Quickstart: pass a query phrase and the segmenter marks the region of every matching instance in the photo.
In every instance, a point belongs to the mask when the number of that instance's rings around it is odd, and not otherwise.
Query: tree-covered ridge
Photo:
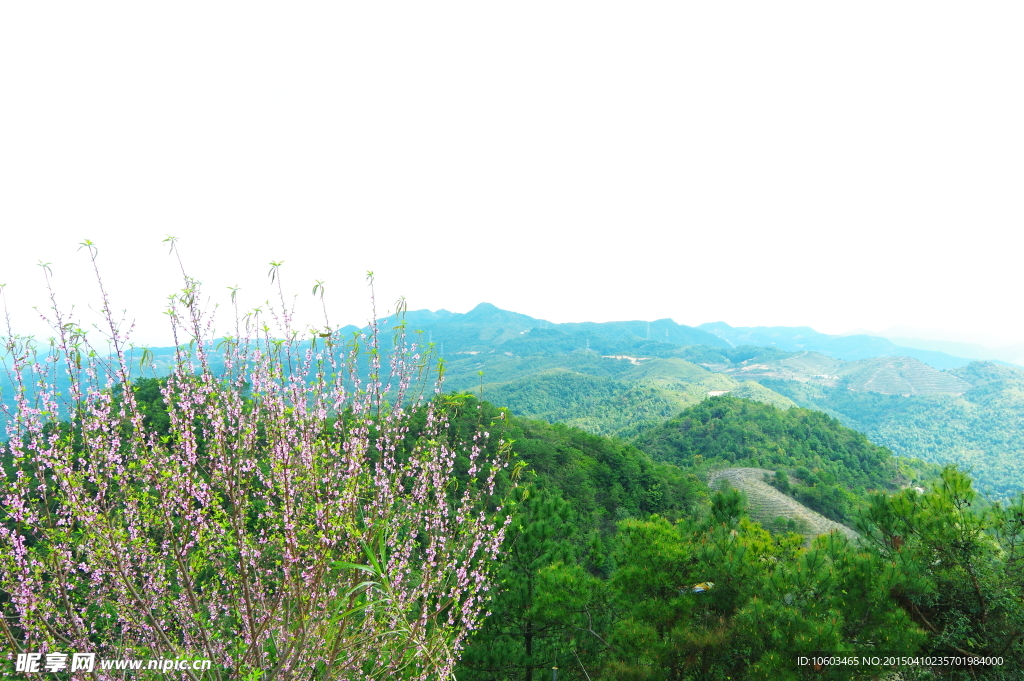
[[[783,471],[772,482],[782,491],[836,522],[848,523],[860,497],[867,491],[893,489],[901,482],[909,482],[912,472],[897,461],[887,449],[873,444],[864,435],[841,425],[838,420],[820,412],[799,408],[780,410],[768,405],[729,396],[711,397],[638,437],[636,443],[657,460],[671,462],[684,468],[699,471],[721,467],[763,468]]]
[[[864,538],[859,545],[837,535],[823,536],[805,550],[802,537],[774,527],[772,533],[748,519],[743,498],[737,491],[712,492],[703,485],[696,462],[684,469],[655,461],[633,446],[566,427],[512,417],[493,419],[496,410],[485,403],[479,413],[501,424],[526,467],[525,487],[509,526],[499,591],[490,604],[491,615],[464,653],[458,677],[472,681],[541,681],[558,665],[562,681],[637,679],[664,680],[803,678],[792,662],[798,654],[1000,654],[1013,666],[1021,661],[1019,569],[1021,507],[973,509],[969,479],[952,470],[930,480],[924,495],[912,490],[872,497],[864,488],[896,489],[899,484],[891,455],[826,416],[800,409],[780,410],[735,398],[712,398],[673,422],[677,430],[688,417],[692,457],[706,468],[736,464],[726,443],[745,437],[752,449],[764,452],[792,451],[787,462],[824,489],[832,479],[850,486],[859,503],[850,518]],[[851,674],[826,670],[812,678],[882,678],[886,670],[871,667]],[[1012,679],[982,670],[946,670],[948,679]]]
[[[737,346],[747,345],[793,352],[813,350],[844,360],[857,360],[876,357],[912,357],[940,369],[963,366],[971,360],[943,353],[899,346],[884,338],[868,336],[833,336],[819,333],[808,327],[779,327],[735,328],[720,322],[691,327],[672,320],[556,323],[501,309],[489,303],[483,303],[466,313],[420,310],[407,313],[406,318],[411,328],[424,330],[432,341],[444,345],[446,358],[454,359],[459,352],[512,352],[516,354],[531,354],[543,346],[545,351],[562,353],[589,348],[604,354],[639,343],[659,343],[669,347],[700,346],[728,351]]]
[[[527,467],[520,478],[538,492],[555,494],[570,504],[577,525],[586,533],[609,528],[624,517],[645,517],[655,514],[673,518],[695,511],[707,502],[706,487],[694,474],[669,463],[655,461],[645,452],[625,441],[599,436],[578,428],[512,416],[505,408],[498,408],[489,402],[479,402],[471,395],[458,395],[460,406],[451,419],[452,439],[457,440],[480,423],[494,424],[490,429],[499,432],[502,440],[511,443],[511,450]],[[487,447],[495,447],[496,438]]]
[[[518,415],[576,426],[600,434],[628,437],[645,426],[655,424],[704,399],[712,392],[727,392],[785,407],[794,403],[752,381],[739,381],[677,357],[660,357],[641,354],[605,356],[585,351],[559,355],[510,356],[489,354],[449,363],[446,369],[446,387],[480,393],[488,400],[507,406]]]
[[[466,314],[420,311],[407,313],[404,327],[420,345],[420,349],[445,358],[447,390],[472,391],[525,417],[565,423],[600,434],[631,437],[713,394],[726,393],[779,406],[797,405],[826,412],[902,456],[971,468],[982,493],[1005,497],[1024,489],[1024,469],[1017,456],[1024,443],[1024,401],[1020,385],[1024,370],[979,362],[943,372],[907,358],[885,357],[848,362],[815,352],[781,343],[780,338],[803,342],[813,330],[780,328],[730,336],[732,342],[779,343],[776,346],[732,346],[705,330],[722,331],[717,324],[700,331],[666,320],[647,322],[555,324],[484,304]],[[136,349],[128,354],[133,367],[145,359],[156,364],[157,374],[173,362],[173,349]],[[220,370],[222,342],[216,341],[206,347],[211,367]],[[9,404],[14,392],[0,373],[0,398]],[[991,371],[1001,371],[1001,379],[988,376]],[[849,344],[851,336],[833,340]],[[345,333],[358,332],[357,327],[346,327]],[[390,330],[394,319],[382,325]]]
[[[637,444],[656,459],[671,462],[686,468],[692,468],[710,460],[759,467],[792,467],[814,465],[814,474],[855,487],[882,489],[892,485],[893,458],[888,450],[872,444],[865,436],[841,425],[837,420],[822,413],[800,408],[782,410],[763,404],[726,395],[707,399],[638,438]]]
[[[1024,446],[1024,370],[987,362],[976,362],[948,372],[973,386],[961,395],[928,395],[908,397],[853,391],[841,386],[831,387],[801,382],[762,379],[763,384],[789,397],[799,404],[831,414],[848,426],[864,433],[874,442],[885,446],[902,457],[914,457],[940,464],[953,463],[971,472],[982,494],[1011,499],[1024,490],[1024,462],[1019,455]]]
[[[650,345],[635,360],[607,358],[584,352],[513,357],[492,353],[464,357],[448,364],[448,385],[461,390],[484,391],[484,396],[528,417],[563,422],[598,433],[630,437],[719,391],[779,406],[791,404],[827,413],[903,458],[916,458],[942,465],[950,462],[971,471],[981,493],[1006,499],[1024,490],[1024,464],[1018,453],[1024,450],[1024,369],[980,361],[942,373],[911,361],[885,380],[886,366],[902,361],[893,358],[849,363],[812,353],[789,353],[769,348],[744,347],[731,349]],[[915,391],[926,394],[885,394],[860,389],[870,387]],[[909,376],[912,384],[903,388],[896,384]],[[931,392],[939,388],[963,394]]]
[[[1024,489],[1024,467],[1018,455],[1024,447],[1024,369],[981,362],[942,372],[913,361],[888,358],[847,363],[818,354],[749,346],[729,349],[693,346],[678,348],[652,342],[626,359],[613,360],[583,351],[517,357],[487,353],[460,357],[448,365],[448,385],[461,390],[484,391],[484,396],[528,417],[563,422],[595,432],[629,438],[717,392],[782,406],[790,403],[827,413],[903,457],[916,458],[939,464],[953,463],[971,471],[982,494],[1007,498]],[[863,388],[905,391],[890,396]]]

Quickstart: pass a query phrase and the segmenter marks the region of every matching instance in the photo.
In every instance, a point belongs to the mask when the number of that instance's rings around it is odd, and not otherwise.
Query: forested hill
[[[939,464],[954,463],[971,470],[981,492],[1008,499],[1024,489],[1024,369],[981,362],[942,372],[910,358],[883,358],[846,362],[820,354],[745,346],[731,349],[702,346],[677,347],[640,341],[646,345],[624,355],[603,356],[593,351],[551,352],[511,356],[497,352],[458,356],[447,365],[447,389],[471,391],[506,406],[519,415],[570,424],[596,433],[631,438],[714,394],[743,397],[780,407],[801,406],[825,412],[901,456],[914,457]]]
[[[520,333],[491,350],[446,351],[448,388],[478,392],[521,415],[574,425],[596,433],[632,437],[711,395],[727,394],[781,407],[797,405],[823,411],[899,455],[940,463],[953,463],[970,469],[982,493],[1008,499],[1024,489],[1024,368],[964,360],[964,365],[942,371],[912,357],[874,357],[849,361],[809,350],[788,351],[776,346],[713,347],[708,345],[678,345],[640,336],[617,340],[614,349],[573,335],[553,326]],[[755,334],[732,339],[768,342]],[[646,334],[645,326],[632,331]]]
[[[1022,621],[1019,594],[1015,594],[1017,536],[972,534],[964,550],[951,550],[950,528],[985,528],[1014,518],[1021,508],[996,509],[988,520],[970,506],[970,482],[953,471],[896,469],[894,457],[826,416],[801,409],[782,409],[722,396],[692,407],[641,444],[685,467],[656,461],[635,447],[564,426],[509,417],[497,419],[494,407],[469,400],[453,427],[465,430],[481,420],[508,424],[502,436],[515,440],[513,448],[528,466],[508,534],[500,580],[488,617],[465,651],[457,676],[468,681],[514,681],[543,678],[557,665],[560,679],[647,679],[655,681],[791,677],[794,657],[809,648],[827,655],[940,654],[956,649],[1002,655],[1017,665],[1023,653],[1015,635]],[[741,494],[707,489],[703,476],[710,469],[749,461],[762,463],[780,473],[770,481],[794,497],[807,489],[847,493],[860,535],[852,544],[843,534],[822,536],[808,549],[803,538],[777,523],[764,527],[749,520]],[[899,488],[920,471],[928,478],[924,494]],[[971,590],[970,574],[985,564],[985,590]],[[890,491],[871,502],[863,491],[871,486]],[[864,678],[882,678],[882,669],[861,669]]]
[[[637,440],[640,446],[562,425],[522,419],[464,393],[436,398],[448,415],[452,442],[467,442],[482,424],[492,432],[485,444],[493,454],[503,438],[524,466],[502,471],[497,484],[509,521],[497,583],[488,606],[490,614],[466,646],[457,677],[469,681],[519,681],[559,667],[561,681],[632,679],[691,681],[792,677],[795,656],[813,651],[828,655],[999,655],[1016,669],[1024,659],[1024,613],[1018,588],[1024,548],[1024,505],[978,509],[968,479],[951,469],[936,478],[926,465],[912,469],[827,416],[796,408],[786,410],[729,396],[708,398]],[[820,504],[833,516],[856,518],[857,544],[840,534],[821,535],[810,547],[783,522],[764,527],[750,519],[743,496],[733,489],[709,490],[706,473],[748,463],[776,472],[768,481],[782,493]],[[158,379],[144,379],[134,385],[147,430],[166,436],[169,424]],[[470,474],[470,462],[463,457],[455,462],[464,482]],[[326,431],[346,426],[343,415],[324,424]],[[895,492],[870,498],[865,492],[872,488]],[[902,487],[917,482],[924,491]]]
[[[961,394],[938,393],[904,396],[852,390],[842,383],[835,385],[760,377],[758,382],[802,405],[829,413],[900,456],[912,456],[939,463],[953,463],[969,471],[983,492],[1005,498],[1013,498],[1024,489],[1024,369],[984,362],[977,362],[948,372],[951,376],[971,386]]]
[[[482,392],[485,399],[508,407],[518,415],[576,426],[595,433],[627,437],[677,414],[683,409],[704,400],[709,393],[726,392],[783,407],[794,406],[792,401],[752,381],[741,381],[721,373],[716,373],[678,357],[650,358],[639,359],[632,356],[602,356],[592,351],[553,355],[509,356],[501,354],[483,354],[451,362],[446,371],[446,389]]]
[[[900,463],[887,449],[873,444],[862,434],[841,425],[839,421],[820,412],[799,408],[781,410],[772,406],[729,396],[717,396],[703,401],[637,438],[635,444],[657,460],[672,463],[686,470],[700,471],[703,478],[709,469],[728,467],[764,468],[782,472],[772,482],[781,490],[836,522],[850,523],[859,499],[868,491],[892,491],[900,485],[920,484],[914,471]]]
[[[882,489],[892,485],[895,461],[889,451],[872,443],[862,434],[841,425],[838,420],[820,412],[799,408],[785,410],[732,396],[717,396],[703,401],[637,438],[635,443],[654,458],[687,468],[699,468],[712,460],[731,466],[746,466],[770,468],[812,465],[827,480],[862,489]]]
[[[867,336],[830,336],[806,327],[732,327],[721,322],[690,328],[669,321],[593,324],[551,324],[482,304],[468,314],[410,312],[410,328],[429,323],[429,337],[444,348],[450,388],[476,391],[522,415],[567,423],[598,433],[630,437],[711,395],[727,393],[781,407],[796,405],[822,410],[901,456],[916,457],[936,463],[953,463],[970,469],[982,492],[1007,499],[1024,490],[1024,368],[972,361],[939,352],[903,348],[886,339]]]

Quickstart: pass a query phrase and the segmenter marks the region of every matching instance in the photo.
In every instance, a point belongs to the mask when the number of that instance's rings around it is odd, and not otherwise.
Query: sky
[[[323,324],[312,286],[324,281],[329,324],[362,323],[372,314],[365,272],[373,270],[379,312],[404,295],[410,307],[466,312],[482,301],[555,322],[671,318],[683,324],[807,325],[827,333],[910,327],[991,345],[1024,342],[1024,316],[1020,315],[1024,167],[1023,6],[1019,3],[875,2],[526,2],[263,3],[193,2],[4,3],[0,13],[0,277],[14,333],[50,336],[36,310],[48,306],[41,263],[49,263],[60,307],[73,307],[87,326],[97,320],[98,288],[83,240],[97,244],[99,270],[114,308],[127,311],[138,344],[167,345],[166,297],[181,287],[181,274],[163,239],[174,235],[187,272],[202,282],[204,300],[226,311],[232,285],[244,310],[275,295],[268,273],[273,260],[303,324]]]

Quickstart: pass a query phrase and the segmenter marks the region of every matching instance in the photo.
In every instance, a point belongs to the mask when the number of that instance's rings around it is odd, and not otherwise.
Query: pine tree
[[[461,662],[460,679],[477,680],[533,680],[536,670],[550,666],[562,637],[560,624],[538,614],[535,604],[542,586],[539,582],[539,571],[546,566],[563,561],[574,562],[574,546],[569,542],[573,529],[573,512],[557,492],[540,491],[534,494],[528,492],[518,505],[517,512],[508,530],[505,548],[505,562],[498,575],[499,591],[494,597],[490,606],[492,613],[480,631],[475,634]]]
[[[1024,616],[1020,604],[1022,581],[1020,545],[1024,514],[1024,501],[981,510],[969,477],[952,467],[945,468],[936,489],[920,495],[911,488],[893,496],[875,496],[859,526],[871,543],[874,555],[890,568],[894,577],[889,588],[891,596],[928,637],[921,652],[932,655],[991,656],[1005,658],[1001,668],[964,669],[957,673],[963,678],[1002,678],[1003,670],[1019,669],[1024,661]]]

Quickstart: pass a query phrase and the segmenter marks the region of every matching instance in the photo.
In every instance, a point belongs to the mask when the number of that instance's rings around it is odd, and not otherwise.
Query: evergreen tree
[[[461,678],[470,680],[509,679],[528,681],[534,680],[536,670],[551,666],[551,660],[556,657],[563,626],[539,613],[535,602],[542,587],[538,571],[552,563],[573,562],[576,558],[572,540],[574,513],[557,492],[542,491],[533,495],[526,492],[508,529],[504,555],[505,561],[498,575],[498,590],[490,605],[491,613],[463,657]]]
[[[1002,670],[1019,670],[1024,662],[1024,611],[1021,607],[1022,579],[1020,544],[1024,522],[1024,498],[1006,506],[999,505],[989,509],[980,509],[969,477],[952,467],[946,467],[936,488],[922,495],[910,488],[894,496],[875,495],[859,526],[871,544],[874,554],[899,576],[890,587],[890,595],[918,626],[930,634],[923,651],[935,655],[988,656],[1004,657],[1004,665],[998,668],[960,671],[962,678],[1014,678]]]

